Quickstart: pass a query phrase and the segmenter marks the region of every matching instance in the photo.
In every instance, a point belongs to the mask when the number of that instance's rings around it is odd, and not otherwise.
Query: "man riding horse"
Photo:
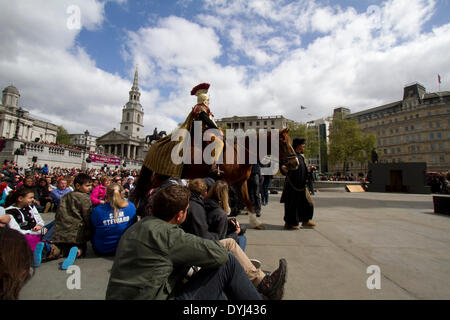
[[[223,133],[218,127],[214,120],[213,115],[209,107],[209,98],[207,94],[210,84],[206,83],[201,83],[193,88],[191,91],[191,95],[197,96],[197,104],[193,108],[192,112],[194,121],[202,121],[202,133],[209,129],[216,129]],[[214,160],[212,164],[210,169],[210,173],[214,175],[219,176],[224,172],[220,170],[218,162],[224,145],[223,140],[223,136],[221,137],[211,133],[209,138],[216,143],[216,148],[217,152],[214,153]]]

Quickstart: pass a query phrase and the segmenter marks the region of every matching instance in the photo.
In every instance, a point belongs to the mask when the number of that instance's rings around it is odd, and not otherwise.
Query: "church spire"
[[[136,70],[135,72],[133,84],[131,88],[131,91],[129,91],[129,102],[139,103],[140,101],[140,94],[138,84],[138,67],[136,64]]]
[[[138,66],[136,63],[136,69],[135,73],[134,78],[132,89],[132,90],[137,91],[139,91],[138,82]]]

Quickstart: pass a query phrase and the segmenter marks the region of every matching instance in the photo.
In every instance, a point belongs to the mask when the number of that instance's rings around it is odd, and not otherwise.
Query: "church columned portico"
[[[105,152],[128,159],[142,160],[148,147],[144,141],[143,122],[144,110],[140,103],[140,92],[138,84],[138,72],[136,67],[133,84],[129,93],[129,100],[122,109],[122,120],[120,124],[120,130],[113,129],[101,137],[97,138],[97,145],[104,146]]]

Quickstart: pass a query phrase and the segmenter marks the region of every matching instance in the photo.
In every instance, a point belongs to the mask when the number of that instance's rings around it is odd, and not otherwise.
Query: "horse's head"
[[[288,170],[295,170],[298,168],[299,164],[296,154],[291,144],[290,138],[288,134],[289,128],[283,128],[279,133],[279,153],[280,163],[288,168]]]

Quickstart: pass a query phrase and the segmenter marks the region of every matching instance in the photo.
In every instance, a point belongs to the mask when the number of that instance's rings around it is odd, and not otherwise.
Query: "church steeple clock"
[[[140,93],[138,85],[138,71],[136,67],[133,84],[129,93],[129,100],[123,108],[122,113],[122,120],[120,124],[120,132],[124,133],[132,137],[141,138],[143,137],[143,120],[144,112],[141,104],[140,103]]]

